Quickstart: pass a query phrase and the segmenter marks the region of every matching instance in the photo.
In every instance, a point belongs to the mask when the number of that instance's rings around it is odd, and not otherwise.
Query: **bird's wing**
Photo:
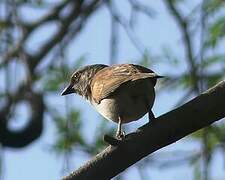
[[[101,100],[107,97],[123,84],[129,81],[135,81],[141,79],[149,78],[153,78],[155,79],[159,76],[156,74],[151,70],[144,67],[138,65],[128,64],[123,64],[119,65],[116,65],[104,68],[97,73],[91,83],[91,89],[92,97],[96,103],[100,103]],[[152,84],[155,84],[154,80]]]

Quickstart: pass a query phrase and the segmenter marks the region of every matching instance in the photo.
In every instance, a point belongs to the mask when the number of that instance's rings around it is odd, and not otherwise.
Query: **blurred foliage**
[[[206,1],[205,2],[205,6],[204,4],[205,11],[211,15],[211,14],[218,13],[218,10],[219,12],[222,8],[222,11],[225,5],[223,0],[208,0]]]
[[[77,144],[83,146],[85,145],[85,141],[81,135],[81,131],[80,112],[76,110],[71,110],[67,116],[66,117],[59,115],[61,114],[56,114],[56,112],[54,112],[54,120],[56,124],[57,129],[56,138],[56,142],[53,146],[54,148],[59,154],[66,151],[72,151],[74,146],[75,148]]]
[[[220,17],[213,22],[209,28],[209,32],[210,38],[208,40],[207,45],[213,47],[215,47],[217,44],[223,40],[224,40],[225,32],[225,16],[221,16],[223,17]]]
[[[69,80],[70,77],[74,70],[77,69],[82,66],[85,62],[85,56],[81,56],[81,57],[75,60],[73,64],[67,65],[69,64],[61,64],[60,66],[56,64],[54,64],[47,69],[45,73],[49,75],[47,76],[42,76],[41,82],[42,81],[43,90],[47,92],[57,92],[65,83],[69,83],[64,80]]]
[[[188,100],[187,95],[190,99],[193,95],[195,96],[202,91],[211,87],[225,78],[225,54],[223,48],[225,41],[224,42],[225,32],[225,23],[224,12],[225,2],[220,0],[209,0],[207,1],[203,1],[199,6],[195,7],[197,9],[201,16],[199,20],[196,19],[196,11],[189,15],[193,17],[194,21],[186,21],[187,25],[186,27],[191,27],[193,22],[197,23],[199,28],[188,35],[192,43],[191,52],[194,56],[193,61],[196,68],[195,70],[189,67],[191,60],[186,57],[187,59],[184,61],[177,58],[171,50],[164,49],[164,57],[169,63],[175,67],[180,65],[182,61],[187,64],[190,69],[179,75],[169,74],[167,79],[164,83],[164,89],[170,88],[170,90],[177,89],[181,89],[190,92],[180,99]],[[206,180],[211,178],[209,169],[212,157],[216,149],[223,147],[225,127],[223,122],[220,122],[219,125],[214,125],[208,128],[203,129],[193,133],[190,137],[194,140],[202,143],[202,147],[200,151],[201,156],[192,160],[192,164],[194,168],[194,179],[198,180],[202,179]],[[197,49],[193,47],[196,40],[196,36],[199,40],[201,46]],[[200,90],[201,91],[196,91],[195,87],[196,83]],[[183,41],[184,47],[187,46],[188,41]],[[181,18],[182,16],[182,11],[177,11]],[[194,80],[193,78],[193,72],[197,74]],[[206,171],[202,169],[202,163],[204,168],[206,168]],[[180,103],[184,103],[184,101],[180,101]],[[184,25],[183,29],[185,29]]]
[[[225,54],[224,50],[225,36],[225,4],[223,0],[212,0],[202,1],[196,5],[192,10],[186,7],[187,0],[166,0],[162,3],[172,3],[175,7],[179,6],[178,14],[182,18],[184,27],[179,27],[181,31],[179,35],[182,44],[180,47],[183,51],[181,56],[176,54],[173,47],[163,43],[160,53],[157,54],[146,48],[141,50],[142,54],[138,62],[147,67],[158,66],[162,65],[167,67],[168,71],[165,72],[166,78],[160,82],[161,91],[167,91],[171,92],[175,90],[186,91],[188,92],[179,103],[184,103],[183,99],[187,100],[201,92],[196,92],[195,85],[203,84],[205,89],[209,88],[221,80],[225,78]],[[86,123],[79,108],[65,101],[60,103],[63,105],[57,108],[54,101],[50,100],[53,104],[46,102],[46,111],[50,116],[56,128],[55,138],[52,144],[52,150],[58,154],[73,153],[80,151],[84,152],[89,155],[94,155],[103,149],[106,145],[102,138],[103,134],[107,134],[111,135],[115,134],[114,129],[110,127],[109,122],[98,120],[100,121],[92,138],[89,142],[82,133]],[[33,81],[41,86],[40,91],[44,94],[46,99],[53,95],[56,99],[55,93],[58,97],[59,91],[64,87],[73,71],[86,63],[86,57],[83,55],[76,59],[69,61],[63,54],[67,53],[66,47],[71,43],[64,40],[56,43],[61,44],[60,48],[54,49],[49,49],[48,53],[54,56],[52,61],[38,70],[33,71],[42,72],[30,79],[30,76],[33,72],[27,69],[26,53],[21,53],[16,57],[12,57],[11,60],[15,61],[16,67],[18,67],[19,59],[22,59],[25,77],[12,84],[16,86],[18,82],[28,82]],[[17,15],[17,11],[12,10],[7,13],[7,18],[0,15],[0,38],[1,42],[0,47],[1,56],[7,54],[12,48],[16,49],[19,37],[17,37],[19,33],[29,34],[33,26],[25,24],[26,30],[21,28],[23,21],[17,23]],[[218,148],[223,148],[223,153],[225,153],[224,142],[225,144],[225,126],[222,122],[206,129],[207,133],[207,142],[206,146],[209,154],[210,162],[214,152]],[[24,6],[31,6],[36,10],[44,7],[48,7],[50,12],[49,3],[54,8],[54,2],[49,2],[42,0],[13,0],[0,2],[8,2],[7,7],[3,6],[5,8],[14,9],[10,6],[17,5],[16,8]],[[117,24],[124,28],[135,47],[142,47],[133,32],[134,24],[129,27],[129,23],[126,23],[122,16],[115,11],[112,15]],[[202,162],[203,148],[197,157],[195,153],[186,160],[194,169],[194,179],[203,179],[201,167]],[[190,45],[193,56],[192,60],[187,57],[186,47],[188,43],[183,39],[182,28],[186,28],[191,41]],[[189,136],[193,140],[202,143],[205,135],[204,130],[200,130]],[[148,17],[152,18],[151,13],[154,5],[149,12],[144,6],[139,6],[138,1],[128,1],[136,5],[132,10],[145,11],[148,13]],[[2,74],[7,74],[9,67],[7,63],[0,61],[0,70]],[[193,60],[196,69],[192,70],[189,63]],[[5,77],[11,79],[13,73],[18,79],[16,72],[12,72],[10,77]],[[1,92],[0,99],[4,98],[5,92]],[[153,162],[145,160],[146,166]],[[21,51],[26,48],[26,44],[24,43]],[[63,113],[62,106],[66,109],[66,113]],[[70,28],[66,34],[67,34],[75,28]],[[199,17],[199,14],[204,14],[204,18]],[[123,176],[118,176],[117,179],[123,179]],[[165,163],[166,167],[170,167],[169,163]],[[82,30],[83,24],[77,29]],[[58,20],[63,17],[57,15]],[[59,1],[62,2],[69,2],[69,0]],[[182,5],[188,9],[183,10]],[[64,20],[64,23],[60,22],[61,25],[66,24]],[[202,40],[202,44],[196,45]],[[192,27],[197,24],[197,28]],[[205,35],[201,39],[201,34]],[[184,69],[182,71],[178,70],[180,68]],[[81,16],[84,18],[87,14]],[[175,18],[174,21],[180,21]],[[13,107],[10,113],[13,113]],[[142,163],[141,169],[144,168]],[[59,51],[63,51],[62,55]],[[192,75],[196,72],[196,76]],[[133,23],[133,20],[128,21]],[[201,32],[204,28],[204,33]],[[118,45],[115,42],[114,46]],[[49,19],[53,18],[51,15]],[[48,23],[43,22],[44,25]],[[70,37],[69,40],[74,39]]]

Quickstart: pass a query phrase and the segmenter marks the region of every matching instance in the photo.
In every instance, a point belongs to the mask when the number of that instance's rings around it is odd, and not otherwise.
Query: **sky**
[[[3,176],[4,180],[8,180],[21,179],[26,180],[30,179],[35,180],[43,180],[58,179],[69,172],[61,171],[64,163],[63,157],[56,155],[50,148],[56,134],[56,130],[50,118],[46,114],[44,131],[41,137],[33,143],[22,149],[5,149],[3,152]],[[170,47],[181,59],[184,56],[181,48],[181,39],[178,28],[171,17],[166,10],[166,8],[161,1],[154,1],[142,0],[146,5],[151,6],[156,10],[155,18],[151,19],[147,16],[139,15],[137,27],[135,30],[142,44],[151,52],[155,54],[159,54],[164,46]],[[85,64],[104,63],[109,63],[109,46],[110,24],[110,16],[105,6],[92,16],[84,29],[81,33],[72,43],[66,54],[72,61],[85,54],[86,59]],[[147,173],[151,179],[163,179],[171,180],[184,178],[187,180],[193,179],[193,169],[187,164],[181,165],[174,168],[157,168],[150,164],[149,167],[145,167]],[[84,135],[89,139],[96,130],[98,122],[102,120],[90,105],[79,97],[73,95],[72,99],[74,103],[83,113],[81,118],[89,120],[84,129]],[[118,63],[136,62],[141,58],[141,54],[137,50],[130,41],[123,29],[119,29],[120,36],[119,53],[117,59]],[[163,114],[173,109],[177,101],[184,94],[178,90],[171,92],[165,92],[157,93],[156,101],[154,105],[153,110],[156,116]],[[185,150],[196,151],[200,149],[200,144],[190,140],[184,139],[162,149],[158,152],[153,154],[168,152],[175,150]],[[220,152],[216,152],[213,158],[212,169],[212,175],[215,180],[225,179],[225,173],[223,167],[223,161]],[[54,33],[54,24],[40,29],[33,37],[30,44],[34,44],[37,46],[27,45],[31,50],[35,51],[42,40],[47,38],[49,34]],[[187,66],[172,69],[164,65],[161,64],[151,67],[154,71],[161,75],[165,74],[173,70],[175,73],[184,71]],[[90,158],[80,154],[73,154],[77,157],[72,157],[72,162],[70,171],[78,167]],[[139,180],[140,178],[136,169],[130,166],[125,173],[126,179],[133,180]],[[129,124],[129,131],[132,131],[147,122],[146,115],[142,120]],[[120,10],[123,14],[128,15],[130,10],[129,7],[125,1],[120,1]],[[58,94],[53,103],[65,109],[62,99],[59,95],[61,90],[60,88]],[[29,14],[26,18],[38,16],[36,12],[30,10],[25,12],[24,16]],[[115,123],[111,128],[116,128]]]

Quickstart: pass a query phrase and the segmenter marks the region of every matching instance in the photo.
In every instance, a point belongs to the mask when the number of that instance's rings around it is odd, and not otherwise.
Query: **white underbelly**
[[[95,108],[101,115],[107,119],[112,121],[117,122],[119,117],[122,119],[122,123],[126,123],[137,120],[144,116],[152,107],[155,98],[154,87],[150,84],[148,84],[143,87],[126,89],[118,91],[116,94],[102,100],[99,104],[92,102],[92,104]]]

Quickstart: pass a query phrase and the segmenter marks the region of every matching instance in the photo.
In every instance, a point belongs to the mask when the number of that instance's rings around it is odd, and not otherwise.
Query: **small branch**
[[[198,84],[195,82],[198,82],[198,78],[197,69],[194,56],[193,53],[191,36],[189,32],[188,25],[188,20],[184,18],[180,12],[175,5],[174,1],[172,0],[166,0],[165,3],[166,4],[168,9],[170,12],[174,17],[181,31],[183,38],[185,50],[187,58],[188,64],[189,62],[189,67],[192,80],[193,85],[196,92],[199,92]]]
[[[180,107],[169,112],[159,117],[151,124],[147,124],[141,127],[135,132],[127,135],[124,141],[118,146],[109,146],[104,150],[77,170],[73,172],[68,176],[63,179],[66,180],[72,180],[95,179],[109,179],[117,175],[146,156],[166,146],[175,142],[184,137],[225,117],[225,81],[223,81],[194,99]]]
[[[150,18],[153,18],[155,14],[155,11],[149,7],[148,7],[145,5],[140,3],[139,1],[135,0],[129,0],[129,2],[132,7],[135,11],[141,12],[146,15]]]
[[[115,22],[116,22],[125,30],[128,37],[134,46],[140,53],[141,54],[143,55],[144,53],[145,46],[144,48],[144,46],[139,40],[131,26],[129,25],[129,21],[126,20],[119,12],[116,7],[113,3],[114,2],[107,1],[105,0],[107,6],[111,15]]]
[[[77,34],[81,31],[91,15],[103,4],[101,0],[93,0],[89,1],[77,0],[65,0],[54,8],[49,10],[50,13],[45,16],[38,21],[32,23],[20,21],[16,18],[16,23],[12,24],[12,28],[18,28],[22,32],[20,38],[13,39],[11,47],[4,51],[0,58],[0,68],[4,68],[11,61],[20,60],[23,64],[26,70],[26,80],[18,84],[19,89],[14,92],[6,91],[3,104],[0,110],[0,142],[4,147],[19,148],[24,147],[32,142],[41,135],[43,128],[43,122],[45,107],[42,93],[36,93],[32,91],[34,83],[37,79],[38,75],[37,67],[52,50],[61,42],[68,42],[77,36]],[[57,31],[49,40],[45,42],[39,47],[39,51],[35,53],[29,53],[23,45],[28,43],[31,35],[38,27],[44,25],[51,21],[56,21],[60,26]],[[29,103],[31,113],[27,121],[26,125],[21,128],[14,129],[10,129],[9,124],[11,117],[15,112],[13,108],[24,100]],[[63,14],[65,8],[67,8],[67,13]],[[15,22],[10,19],[9,23]],[[70,8],[66,7],[70,4]]]
[[[81,1],[74,1],[74,3],[71,11],[70,14],[61,21],[61,26],[57,32],[53,35],[51,39],[44,44],[43,44],[38,53],[33,56],[33,58],[35,61],[34,66],[36,67],[40,62],[57,44],[58,43],[62,41],[69,32],[70,28],[75,21],[77,22],[76,26],[72,28],[75,29],[71,31],[75,32],[73,34],[75,35],[76,32],[78,32],[81,30],[82,26],[85,22],[86,19],[101,5],[101,0],[94,0],[89,3],[90,4],[84,5],[83,6],[83,1],[79,0]],[[84,21],[79,21],[79,17],[83,20]]]
[[[29,30],[30,31],[34,30],[35,29],[39,26],[51,21],[57,20],[59,19],[61,10],[65,7],[70,3],[73,1],[71,0],[66,0],[62,2],[56,6],[51,10],[49,14],[46,15],[37,21],[29,24],[26,24],[26,26]]]
[[[69,15],[65,18],[63,20],[61,23],[61,26],[57,32],[53,35],[51,39],[41,46],[40,51],[35,55],[34,56],[35,61],[36,59],[36,63],[35,65],[44,57],[54,46],[64,38],[65,34],[67,34],[70,26],[75,19],[80,15],[81,11],[81,5],[83,5],[79,2],[80,3],[74,3],[72,7],[72,9]]]
[[[115,64],[118,53],[118,24],[112,16],[111,21],[111,29],[110,44],[110,64]]]

